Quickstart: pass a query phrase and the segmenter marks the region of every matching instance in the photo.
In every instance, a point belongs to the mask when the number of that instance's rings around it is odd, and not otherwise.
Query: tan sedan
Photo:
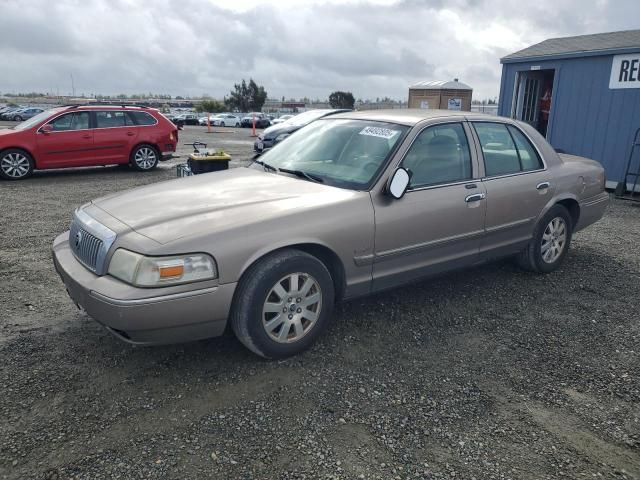
[[[76,210],[70,230],[56,238],[53,247],[55,265],[72,299],[117,337],[133,343],[154,344],[194,340],[222,334],[228,324],[247,347],[261,356],[275,358],[295,354],[310,346],[327,327],[335,301],[365,295],[456,268],[471,266],[500,257],[514,256],[524,268],[543,273],[554,271],[566,257],[573,233],[600,219],[608,203],[603,167],[589,159],[560,155],[530,126],[506,119],[470,113],[426,110],[397,110],[343,113],[309,124],[263,155],[250,166],[159,183],[98,199]]]

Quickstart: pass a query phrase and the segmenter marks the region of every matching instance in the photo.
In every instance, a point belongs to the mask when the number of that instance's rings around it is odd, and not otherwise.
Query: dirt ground
[[[148,174],[110,167],[39,173],[24,182],[0,182],[0,443],[0,478],[5,479],[317,479],[546,479],[567,478],[640,479],[640,250],[640,206],[614,200],[604,220],[575,236],[567,261],[557,273],[541,276],[520,271],[507,260],[339,305],[331,329],[308,353],[283,361],[267,362],[251,354],[231,336],[182,345],[143,348],[130,346],[113,337],[73,306],[51,264],[50,249],[53,238],[68,227],[73,209],[94,197],[174,177],[177,159]],[[252,141],[247,130],[225,129],[227,133],[207,134],[200,127],[186,127],[180,143],[200,137],[231,152],[235,167],[250,159]]]

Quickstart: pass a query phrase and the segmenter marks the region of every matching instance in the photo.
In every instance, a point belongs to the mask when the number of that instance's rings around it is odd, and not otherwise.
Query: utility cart
[[[222,150],[208,150],[206,143],[196,141],[185,145],[192,145],[194,150],[188,157],[187,163],[178,165],[177,168],[177,176],[182,177],[224,170],[228,169],[231,156]]]

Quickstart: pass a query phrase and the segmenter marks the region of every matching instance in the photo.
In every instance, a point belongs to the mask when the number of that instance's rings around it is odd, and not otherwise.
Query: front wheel
[[[542,218],[535,228],[533,236],[527,247],[517,257],[518,264],[524,269],[539,273],[548,273],[554,271],[560,266],[568,252],[572,236],[572,219],[567,209],[561,205],[554,205]]]
[[[235,125],[236,129],[238,127],[240,127],[240,123],[237,122]]]
[[[328,325],[334,301],[334,286],[330,273],[324,264],[315,257],[299,250],[290,249],[278,252],[266,257],[255,264],[244,274],[236,293],[230,319],[232,328],[239,340],[254,353],[266,358],[282,358],[300,353],[312,345]]]
[[[27,152],[17,149],[8,149],[0,153],[0,177],[7,180],[21,180],[27,178],[33,173],[34,167],[34,163],[32,157]]]
[[[22,122],[23,120],[23,118],[22,117],[18,115],[13,118],[14,121]]]
[[[220,122],[220,126],[223,127],[225,127],[225,123],[224,122]]]
[[[137,171],[149,171],[153,169],[158,165],[159,157],[157,150],[153,147],[149,145],[140,145],[133,149],[130,159],[131,164]]]

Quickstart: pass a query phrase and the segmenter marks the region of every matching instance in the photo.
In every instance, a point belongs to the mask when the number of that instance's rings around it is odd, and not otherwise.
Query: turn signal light
[[[176,266],[168,266],[159,268],[159,275],[162,279],[174,277],[179,277],[183,275],[184,271],[184,265],[178,265]]]

